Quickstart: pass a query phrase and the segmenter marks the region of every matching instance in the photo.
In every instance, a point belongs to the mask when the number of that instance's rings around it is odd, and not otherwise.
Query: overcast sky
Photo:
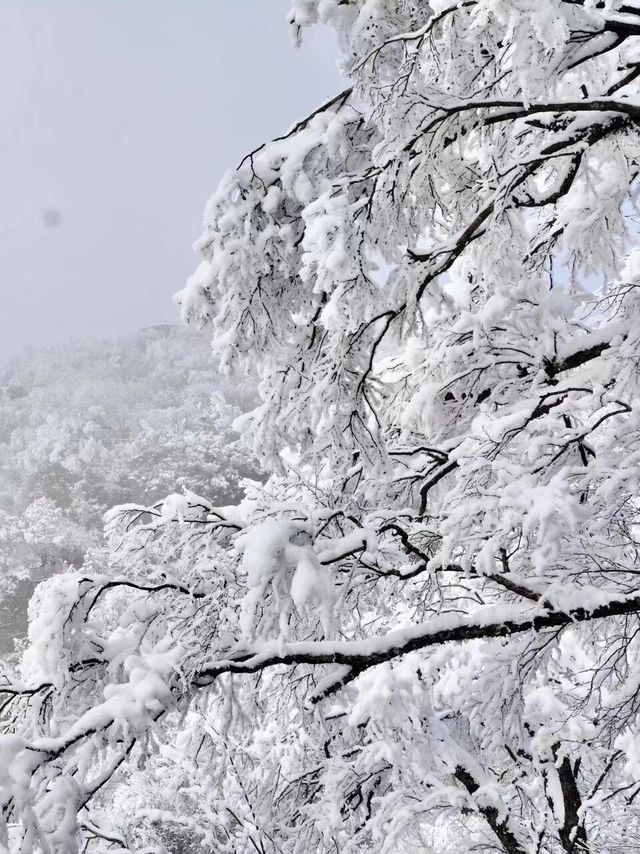
[[[28,346],[74,338],[116,335],[161,322],[178,322],[172,297],[196,265],[192,244],[199,234],[203,207],[225,169],[236,164],[247,150],[280,132],[342,86],[336,67],[330,36],[319,30],[299,51],[292,46],[286,22],[289,0],[0,0],[0,361]]]

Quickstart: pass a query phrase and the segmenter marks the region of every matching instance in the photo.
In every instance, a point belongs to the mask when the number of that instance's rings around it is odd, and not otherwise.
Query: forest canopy
[[[232,387],[220,376],[211,353],[209,337],[184,327],[166,325],[147,328],[136,334],[116,339],[73,343],[27,351],[10,361],[0,374],[0,651],[8,654],[25,635],[28,599],[35,583],[75,565],[78,569],[90,552],[94,561],[103,559],[103,514],[115,504],[142,499],[151,504],[185,488],[206,493],[223,504],[240,498],[242,478],[261,476],[247,444],[232,428],[233,421],[254,402],[249,388],[236,384]]]

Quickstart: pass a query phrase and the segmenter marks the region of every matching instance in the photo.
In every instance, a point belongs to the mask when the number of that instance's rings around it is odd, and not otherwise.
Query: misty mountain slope
[[[247,447],[231,427],[249,393],[236,387],[233,391],[218,374],[208,338],[182,327],[165,325],[147,328],[130,337],[28,351],[13,360],[0,375],[0,648],[7,649],[26,616],[25,604],[35,581],[73,565],[80,565],[87,550],[102,545],[103,513],[117,501],[143,501],[151,503],[166,494],[183,488],[212,495],[223,504],[238,498],[240,478],[258,474]]]

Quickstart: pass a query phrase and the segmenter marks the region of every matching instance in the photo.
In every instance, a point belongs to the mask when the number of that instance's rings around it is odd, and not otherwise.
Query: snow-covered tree
[[[208,207],[201,266],[179,298],[184,318],[211,329],[224,370],[258,378],[261,403],[242,425],[272,476],[232,508],[189,494],[150,506],[127,504],[109,514],[110,562],[57,578],[37,591],[23,673],[4,687],[7,735],[0,741],[0,795],[4,810],[4,846],[11,852],[112,850],[242,852],[456,852],[490,850],[524,854],[637,851],[640,843],[640,701],[639,478],[640,259],[635,218],[639,145],[640,7],[635,1],[539,0],[296,0],[290,19],[296,36],[320,20],[333,26],[349,88],[278,139],[254,151],[224,180]]]
[[[24,601],[35,582],[71,565],[80,566],[87,550],[101,547],[103,539],[103,515],[115,502],[142,500],[153,503],[168,493],[186,488],[205,492],[222,503],[238,498],[240,478],[256,474],[257,469],[246,443],[232,430],[232,422],[251,399],[245,389],[228,386],[217,373],[207,336],[176,326],[152,327],[129,337],[31,350],[14,359],[0,374],[0,601],[0,649],[11,649],[12,633],[22,634],[15,618],[26,620]]]

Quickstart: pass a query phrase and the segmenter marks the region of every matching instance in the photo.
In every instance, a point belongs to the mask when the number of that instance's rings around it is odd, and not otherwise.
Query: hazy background
[[[301,51],[293,47],[286,22],[289,0],[0,0],[0,363],[26,346],[51,343],[73,338],[115,335],[178,318],[171,298],[196,265],[191,245],[199,234],[203,206],[224,171],[263,140],[276,135],[342,86],[335,67],[333,47],[324,27],[307,39]]]

